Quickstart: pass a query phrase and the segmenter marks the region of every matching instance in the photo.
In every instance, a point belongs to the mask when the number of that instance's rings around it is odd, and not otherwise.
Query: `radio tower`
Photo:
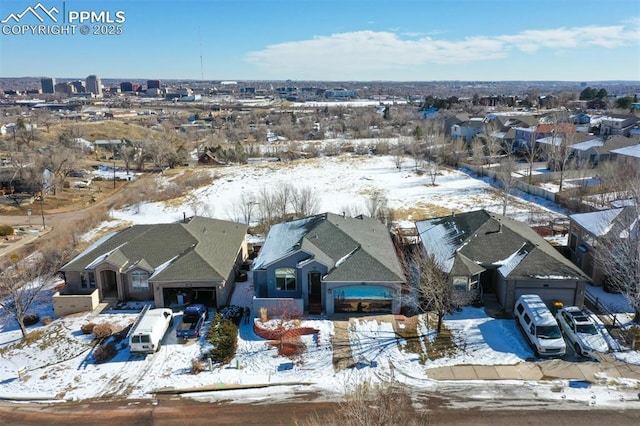
[[[200,28],[199,26],[199,36],[200,52],[200,56],[201,74],[201,80],[204,80],[203,58],[202,51],[202,44]]]

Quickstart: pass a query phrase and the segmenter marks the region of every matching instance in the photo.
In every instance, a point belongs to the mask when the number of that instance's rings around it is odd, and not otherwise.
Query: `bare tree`
[[[53,279],[67,254],[66,252],[54,249],[50,249],[42,252],[37,252],[26,258],[20,259],[14,255],[9,263],[4,265],[0,274],[0,305],[8,315],[16,321],[24,338],[27,334],[25,323],[25,318],[44,297],[44,293]]]
[[[422,245],[419,244],[412,247],[408,257],[409,275],[410,282],[416,293],[416,308],[422,312],[436,312],[438,319],[437,332],[440,333],[442,329],[444,315],[450,312],[452,307],[452,286],[447,275],[441,268],[434,256],[426,253]]]
[[[596,263],[602,270],[610,287],[621,292],[635,312],[634,321],[640,324],[640,182],[640,171],[636,170],[635,179],[630,180],[626,191],[630,196],[632,202],[623,211],[606,236],[598,240],[596,254]]]
[[[275,213],[279,219],[286,219],[295,189],[291,183],[285,182],[281,182],[274,190],[273,194],[275,206]]]
[[[250,225],[252,219],[253,219],[257,204],[256,197],[252,192],[243,192],[240,196],[232,205],[232,213],[231,211],[232,220]]]
[[[402,170],[402,166],[404,159],[404,153],[402,148],[398,147],[395,147],[392,152],[394,163],[397,169],[400,171]]]
[[[66,179],[76,166],[78,159],[77,151],[63,146],[60,146],[50,152],[49,158],[45,160],[44,167],[48,169],[53,174],[54,178],[53,192],[55,196],[58,187],[62,187]]]
[[[428,424],[428,417],[424,414],[417,414],[412,406],[411,398],[403,385],[392,379],[390,382],[374,383],[367,381],[357,384],[351,389],[346,390],[343,399],[339,404],[339,408],[334,413],[323,418],[318,417],[312,418],[304,422],[295,421],[294,424],[310,426],[332,424],[339,424],[347,426],[394,425],[405,425],[410,426]]]
[[[524,158],[526,159],[528,166],[528,184],[530,185],[532,184],[533,168],[535,162],[539,159],[541,152],[539,145],[533,136],[526,144],[523,151]]]
[[[263,187],[260,191],[258,195],[258,203],[260,215],[260,220],[262,224],[269,226],[277,222],[278,219],[276,211],[277,209],[276,204],[276,200],[273,193],[266,187]]]
[[[414,161],[414,167],[417,172],[419,166],[424,158],[423,140],[414,138],[409,144],[408,149],[410,155]]]
[[[298,217],[307,217],[318,213],[319,203],[317,192],[307,186],[302,188],[295,188],[291,198],[291,202],[294,214]]]
[[[514,157],[512,154],[507,154],[500,163],[497,171],[496,176],[502,185],[503,199],[503,208],[502,215],[505,216],[511,191],[515,186],[517,179],[514,175],[516,169],[516,165]]]
[[[485,147],[482,139],[478,138],[473,138],[471,145],[473,160],[476,165],[479,166],[480,176],[484,176],[484,166],[486,162],[486,158]]]
[[[390,226],[392,221],[392,213],[388,206],[388,200],[385,194],[380,191],[376,190],[371,193],[369,197],[365,201],[365,205],[367,210],[368,216],[378,220],[381,222]]]
[[[169,140],[163,138],[158,140],[154,140],[149,143],[147,147],[147,152],[149,156],[155,167],[159,168],[170,165],[172,157],[173,157],[177,154],[173,145]]]

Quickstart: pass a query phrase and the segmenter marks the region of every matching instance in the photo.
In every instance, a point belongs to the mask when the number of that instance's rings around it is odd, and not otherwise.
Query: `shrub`
[[[231,321],[225,318],[220,314],[216,314],[209,329],[208,336],[208,341],[215,347],[209,352],[208,356],[215,362],[220,363],[227,363],[232,359],[235,354],[237,347],[238,327]]]
[[[238,325],[241,323],[244,313],[244,308],[240,306],[236,305],[232,305],[221,308],[220,312],[224,319],[231,320],[234,324]]]
[[[48,325],[52,323],[53,319],[49,316],[46,316],[42,318],[41,321],[43,325]]]
[[[0,225],[0,236],[4,237],[5,236],[9,236],[14,234],[14,230],[11,226],[7,225]]]
[[[94,336],[98,339],[103,339],[108,337],[112,335],[113,333],[113,329],[110,324],[104,323],[100,323],[102,324],[98,324],[93,327],[93,332]]]
[[[109,343],[104,343],[98,346],[95,350],[93,354],[94,359],[99,363],[105,362],[110,360],[117,354],[117,350],[114,342],[107,342]]]
[[[84,335],[93,333],[93,330],[96,325],[95,323],[86,323],[81,326],[81,330]]]
[[[198,358],[194,358],[193,360],[192,358],[191,364],[192,374],[196,375],[205,370],[206,366],[202,359]]]
[[[260,310],[260,314],[261,322],[264,323],[268,322],[268,311],[266,307],[261,307]]]
[[[29,314],[25,315],[23,322],[25,326],[30,326],[36,324],[40,321],[40,319],[39,315],[35,314]]]

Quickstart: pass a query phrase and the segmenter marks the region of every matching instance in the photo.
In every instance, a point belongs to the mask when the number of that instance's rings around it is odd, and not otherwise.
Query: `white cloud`
[[[287,75],[297,78],[330,79],[353,78],[364,75],[375,75],[379,72],[421,67],[431,64],[464,64],[508,57],[514,50],[531,54],[549,49],[566,51],[594,47],[610,49],[638,43],[640,32],[637,19],[630,19],[622,24],[607,26],[589,26],[540,30],[527,30],[511,35],[485,36],[470,37],[459,40],[445,40],[422,34],[420,38],[415,38],[416,34],[397,34],[391,31],[358,31],[337,33],[325,36],[317,36],[307,40],[293,41],[270,45],[259,51],[250,52],[244,60],[272,74]]]

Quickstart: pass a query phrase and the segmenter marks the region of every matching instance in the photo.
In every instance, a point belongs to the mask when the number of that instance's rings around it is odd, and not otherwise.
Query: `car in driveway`
[[[568,341],[573,347],[578,355],[585,356],[593,358],[596,353],[604,353],[609,351],[609,346],[603,335],[599,331],[594,322],[589,315],[579,308],[575,306],[566,306],[559,309],[556,314],[556,319]]]

